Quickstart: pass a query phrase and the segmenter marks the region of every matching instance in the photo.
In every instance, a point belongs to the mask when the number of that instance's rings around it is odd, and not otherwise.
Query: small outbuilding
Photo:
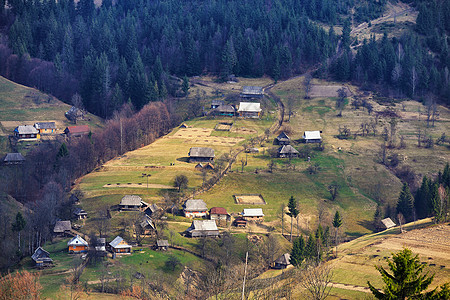
[[[68,247],[69,253],[83,253],[88,251],[88,244],[83,238],[78,235],[77,235],[71,239],[68,243]]]
[[[214,151],[214,149],[207,147],[192,147],[189,152],[188,154],[190,163],[199,162],[211,162],[213,161],[215,156]]]
[[[252,208],[250,209],[243,209],[242,216],[246,221],[255,220],[261,220],[265,217],[264,216],[262,208]]]
[[[72,126],[66,127],[65,131],[64,129],[64,135],[65,133],[67,137],[79,137],[84,136],[89,134],[90,130],[88,125],[81,125],[79,126]]]
[[[77,120],[80,120],[84,118],[85,112],[82,110],[74,106],[72,106],[65,114],[66,118],[75,122],[75,124]]]
[[[87,212],[84,210],[78,207],[76,207],[75,209],[74,207],[73,213],[76,218],[81,220],[82,219],[86,219],[87,217]]]
[[[231,117],[235,115],[236,111],[235,107],[232,105],[228,104],[224,104],[214,109],[212,112],[214,115],[225,116],[229,116]]]
[[[169,243],[168,240],[157,240],[156,249],[156,250],[167,251],[169,247]]]
[[[80,200],[79,200],[78,196],[74,195],[76,194],[71,194],[71,196],[69,198],[69,202],[74,205],[78,205],[80,204]]]
[[[384,226],[386,230],[387,229],[397,226],[396,225],[392,220],[391,218],[386,218],[382,220],[381,221]]]
[[[252,98],[261,99],[263,96],[263,88],[258,86],[243,86],[242,92],[241,92],[240,96],[241,98],[252,99]]]
[[[162,210],[162,209],[155,204],[152,204],[148,206],[144,211],[145,214],[150,217],[153,217],[159,214]]]
[[[55,223],[54,230],[53,232],[58,235],[63,236],[70,233],[72,229],[71,223],[69,220],[65,220],[65,221],[60,220]]]
[[[3,161],[5,165],[6,164],[9,165],[22,164],[25,160],[21,153],[7,153]]]
[[[242,228],[245,228],[247,225],[247,221],[242,217],[237,217],[234,221],[234,226]]]
[[[50,258],[50,254],[47,251],[40,247],[38,247],[35,251],[33,255],[31,257],[32,259],[35,263],[36,267],[40,268],[48,266],[50,266],[53,264],[53,260]]]
[[[201,218],[206,216],[207,214],[207,206],[205,202],[201,199],[188,199],[183,206],[183,210],[185,217],[190,218]]]
[[[321,131],[305,131],[303,137],[305,143],[320,143],[322,142]]]
[[[290,143],[290,139],[285,132],[282,132],[275,138],[274,143],[276,145],[289,145]]]
[[[117,236],[114,240],[109,243],[109,245],[111,252],[118,254],[131,254],[132,248],[132,246],[127,244],[120,236]]]
[[[30,125],[22,125],[17,127],[16,127],[14,131],[14,136],[20,140],[33,140],[40,139],[40,135],[39,132],[34,126]]]
[[[95,241],[95,251],[101,253],[106,253],[106,239],[104,238],[97,238]]]
[[[191,225],[186,231],[186,235],[189,237],[215,237],[219,236],[219,231],[216,224],[215,220],[194,220]]]
[[[299,152],[293,147],[290,145],[283,145],[283,146],[279,148],[277,153],[279,158],[295,158],[299,156]]]
[[[259,118],[262,110],[260,106],[260,103],[244,102],[240,102],[238,110],[239,116],[245,118]]]
[[[223,100],[212,100],[211,103],[211,109],[215,109],[226,104],[225,103]]]
[[[277,259],[275,260],[274,264],[274,268],[277,269],[283,269],[287,268],[290,264],[290,254],[288,253],[286,253],[282,255]]]
[[[152,219],[147,215],[144,215],[144,216],[139,224],[142,230],[144,235],[152,234],[156,232],[156,228],[154,223]]]
[[[136,211],[140,210],[143,205],[143,203],[142,198],[136,195],[125,195],[121,200],[120,205],[119,203],[120,210]]]
[[[53,134],[56,133],[56,126],[55,122],[38,122],[34,124],[34,127],[38,130],[41,135],[49,134]]]
[[[226,209],[222,207],[212,207],[210,210],[210,219],[213,220],[228,220],[230,217],[230,215],[228,214]]]

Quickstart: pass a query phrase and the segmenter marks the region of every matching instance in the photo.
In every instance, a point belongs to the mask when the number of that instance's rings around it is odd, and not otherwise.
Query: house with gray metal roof
[[[189,237],[216,237],[219,235],[219,231],[216,224],[215,220],[194,220],[191,225],[186,231],[186,235]]]
[[[157,250],[161,250],[165,251],[168,250],[169,246],[169,244],[168,240],[157,240],[156,249]]]
[[[46,134],[51,134],[56,133],[56,126],[55,122],[38,122],[34,124],[34,127],[38,130],[41,135]]]
[[[77,235],[71,239],[67,244],[69,248],[69,253],[83,253],[88,251],[88,244],[83,238],[78,235]]]
[[[119,236],[117,236],[114,240],[109,243],[109,247],[112,252],[118,254],[130,254],[132,250],[132,246],[127,244],[125,240],[123,240],[123,238]]]
[[[274,268],[277,269],[284,269],[291,264],[290,261],[290,254],[288,253],[286,253],[282,255],[276,260],[275,260],[274,264]]]
[[[87,218],[87,214],[86,211],[78,207],[77,207],[73,209],[73,213],[76,218],[77,216],[77,219],[85,219]]]
[[[144,215],[140,222],[139,221],[139,226],[140,226],[142,230],[144,235],[156,233],[156,229],[155,225],[153,221],[148,215]]]
[[[119,203],[120,210],[135,210],[133,211],[139,210],[143,205],[143,203],[142,198],[136,195],[125,195],[121,200],[120,205]]]
[[[305,143],[320,143],[322,142],[321,131],[305,131],[303,137]]]
[[[282,132],[275,138],[274,143],[276,145],[286,145],[290,144],[290,139],[285,132]]]
[[[40,268],[41,267],[49,266],[53,264],[53,260],[50,258],[50,254],[42,248],[40,247],[38,247],[35,251],[33,255],[31,257],[34,262],[35,262],[36,266]]]
[[[243,209],[242,216],[245,220],[249,221],[252,220],[261,220],[264,218],[264,214],[262,208],[253,208],[249,209]]]
[[[197,162],[211,162],[213,161],[215,156],[214,151],[214,149],[207,147],[192,147],[189,152],[188,154],[190,163]]]
[[[17,127],[16,127],[14,131],[14,136],[20,140],[33,140],[40,139],[40,135],[39,132],[34,126],[30,125],[22,125]]]
[[[242,93],[241,91],[240,97],[248,99],[255,98],[259,99],[263,97],[263,88],[258,86],[243,86]]]
[[[262,110],[260,106],[260,103],[246,102],[240,102],[238,110],[239,116],[245,118],[259,118]]]
[[[183,206],[183,210],[185,217],[192,218],[202,217],[206,217],[207,215],[207,206],[205,202],[203,200],[199,199],[188,199]]]

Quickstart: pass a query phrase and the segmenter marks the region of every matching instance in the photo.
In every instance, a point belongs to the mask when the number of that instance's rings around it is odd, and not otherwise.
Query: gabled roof
[[[281,154],[299,154],[299,153],[295,148],[290,145],[284,145],[278,149],[278,153]]]
[[[215,158],[214,149],[206,147],[191,147],[189,153],[189,157],[208,157]]]
[[[141,204],[142,198],[136,195],[125,195],[121,200],[120,205],[133,206],[140,206]]]
[[[258,86],[244,86],[242,92],[242,94],[255,95],[261,95],[263,92],[263,88]]]
[[[240,102],[240,103],[238,111],[241,112],[261,112],[260,103],[244,102]]]
[[[21,153],[7,153],[3,161],[6,162],[20,162],[25,161],[25,159],[22,155]]]
[[[75,194],[71,194],[71,197],[70,195],[69,200],[73,203],[78,202],[79,200],[79,199]]]
[[[198,163],[195,167],[196,168],[203,168],[203,164],[202,163]]]
[[[225,104],[224,100],[212,100],[211,103],[212,106],[220,106]]]
[[[37,129],[56,129],[56,127],[55,122],[38,122],[34,124],[34,127]]]
[[[215,221],[213,220],[194,220],[192,223],[191,227],[187,230],[190,231],[194,230],[205,231],[218,231],[218,229]]]
[[[303,137],[305,139],[321,139],[320,132],[321,131],[305,131]]]
[[[88,246],[88,244],[83,238],[78,235],[77,235],[71,239],[68,243],[67,245],[70,246]]]
[[[162,209],[160,208],[155,204],[152,204],[148,206],[146,210],[145,209],[146,214],[152,214]]]
[[[279,141],[289,141],[290,139],[285,132],[282,132],[275,138]]]
[[[185,209],[183,210],[188,211],[207,211],[207,206],[205,202],[203,200],[199,199],[190,199],[186,201],[184,205]]]
[[[19,134],[37,134],[39,133],[37,129],[34,126],[30,125],[21,125],[17,127],[16,126],[15,132],[17,132]]]
[[[214,207],[210,209],[210,214],[229,215],[228,214],[225,208],[221,207]]]
[[[157,246],[160,247],[169,247],[169,245],[168,240],[157,240]]]
[[[54,228],[54,232],[57,233],[64,233],[66,231],[70,231],[71,229],[71,222],[67,220],[68,221],[57,221]]]
[[[33,255],[31,257],[35,262],[40,261],[52,262],[53,261],[50,257],[50,256],[49,252],[45,251],[43,248],[39,247],[35,250],[35,251]]]
[[[86,211],[78,207],[76,207],[73,212],[74,214],[79,216],[80,215],[87,215]]]
[[[276,260],[275,259],[275,263],[285,265],[289,265],[290,263],[290,254],[288,253],[286,253],[282,255]]]
[[[242,213],[242,216],[245,217],[257,217],[264,216],[262,208],[254,208],[250,209],[244,209]]]
[[[387,229],[397,226],[396,225],[390,218],[386,218],[382,220],[381,221],[386,228]]]
[[[140,225],[142,228],[146,228],[149,227],[153,229],[154,231],[155,227],[154,224],[151,218],[147,215],[145,215],[142,219],[140,223]]]
[[[216,108],[216,110],[220,113],[234,113],[235,111],[235,110],[234,106],[228,104],[228,105],[223,104]]]
[[[109,243],[110,246],[114,248],[131,248],[131,246],[126,243],[120,236],[117,236],[114,240]],[[125,244],[119,245],[121,242],[125,242]]]
[[[79,133],[88,133],[90,130],[88,125],[82,125],[78,126],[70,126],[66,128],[65,132],[68,133],[72,134]]]

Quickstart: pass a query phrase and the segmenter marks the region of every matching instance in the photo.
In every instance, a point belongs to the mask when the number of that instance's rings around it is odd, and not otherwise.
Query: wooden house
[[[191,147],[189,153],[188,152],[189,157],[189,161],[190,163],[199,162],[211,162],[213,161],[215,156],[214,151],[214,149],[206,147]]]
[[[257,220],[255,221],[261,220],[265,217],[264,216],[262,208],[254,208],[250,209],[243,209],[242,216],[246,221]]]
[[[221,207],[212,207],[210,210],[210,219],[213,220],[228,220],[230,217],[225,208]]]
[[[388,218],[384,218],[386,219],[381,220],[382,224],[384,225],[385,229],[388,229],[396,226],[396,224],[391,220],[393,219]]]
[[[211,107],[209,108],[214,109],[215,109],[223,105],[225,105],[225,102],[222,100],[212,100],[211,103]]]
[[[305,131],[303,137],[305,143],[320,143],[322,142],[321,131]]]
[[[156,229],[155,225],[153,221],[148,215],[144,215],[139,224],[142,230],[142,233],[145,235],[156,233]]]
[[[83,238],[78,235],[77,235],[71,239],[68,243],[68,249],[69,253],[84,253],[88,251],[88,244]]]
[[[282,255],[277,259],[275,260],[274,264],[274,268],[277,269],[283,269],[287,268],[290,264],[290,254],[288,253],[286,253]]]
[[[240,102],[238,110],[239,116],[245,118],[259,118],[262,110],[260,107],[260,103],[242,102]]]
[[[119,203],[120,210],[127,210],[136,211],[140,210],[143,205],[143,203],[142,198],[136,195],[125,195],[121,200],[120,205]]]
[[[77,119],[78,120],[84,119],[85,112],[83,110],[79,109],[74,106],[72,106],[65,114],[66,118],[76,123]]]
[[[240,97],[242,98],[249,99],[256,98],[254,99],[259,99],[263,98],[264,93],[263,92],[263,88],[258,86],[243,86],[242,93],[241,91]]]
[[[156,246],[156,250],[165,251],[167,251],[169,247],[169,243],[168,240],[157,240]]]
[[[56,126],[55,122],[38,122],[34,124],[34,127],[38,130],[41,135],[49,134],[53,134],[56,133]]]
[[[155,204],[152,204],[148,206],[144,211],[145,214],[150,217],[154,217],[158,215],[162,212],[162,209]]]
[[[30,125],[23,125],[16,127],[14,131],[14,135],[17,139],[22,140],[35,140],[40,139],[40,135],[39,132],[34,126]]]
[[[95,251],[99,253],[106,254],[106,239],[104,238],[97,238],[95,241]]]
[[[214,109],[211,113],[214,115],[225,116],[229,116],[231,117],[235,115],[236,111],[235,107],[232,105],[226,105],[224,104]]]
[[[132,246],[127,244],[120,236],[117,236],[114,240],[109,243],[109,247],[111,251],[112,252],[118,254],[131,254],[132,250]]]
[[[61,221],[57,221],[54,227],[54,231],[53,231],[56,235],[63,236],[71,233],[72,228],[71,223],[71,222],[67,220],[65,221],[59,220]]]
[[[7,153],[3,161],[5,165],[6,164],[9,165],[22,164],[25,160],[21,153]]]
[[[67,137],[79,137],[84,136],[89,134],[90,130],[88,125],[81,125],[79,126],[72,126],[66,127],[65,131],[64,129],[64,135],[65,133]]]
[[[299,156],[299,152],[293,147],[290,145],[284,145],[278,149],[278,157],[281,158],[295,158]]]
[[[275,138],[274,143],[276,145],[289,145],[290,143],[290,139],[285,132],[282,132]]]
[[[78,207],[76,207],[75,209],[74,207],[73,213],[76,218],[82,220],[80,219],[85,219],[87,218],[87,214],[86,211]]]
[[[219,231],[216,224],[215,220],[194,220],[191,225],[186,231],[186,235],[189,237],[215,237],[219,236]]]
[[[71,194],[71,197],[70,195],[69,200],[70,204],[77,205],[78,205],[80,204],[80,200],[79,199],[75,194]]]
[[[247,222],[244,218],[240,217],[239,217],[235,219],[233,223],[235,225],[233,226],[244,228],[247,226]]]
[[[40,247],[38,247],[35,251],[33,255],[31,257],[32,259],[35,263],[36,267],[40,268],[43,267],[50,266],[53,264],[53,260],[50,258],[50,254],[42,248]]]
[[[206,217],[207,215],[207,206],[205,202],[203,200],[199,199],[188,199],[183,206],[183,210],[185,217],[190,218]]]

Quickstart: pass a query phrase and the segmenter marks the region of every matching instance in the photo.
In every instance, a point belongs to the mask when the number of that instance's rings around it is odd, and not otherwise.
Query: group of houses
[[[41,139],[41,136],[48,135],[54,135],[58,133],[55,122],[38,122],[33,125],[21,125],[17,126],[14,130],[14,136],[19,140],[37,140]],[[89,134],[90,130],[88,125],[81,125],[79,126],[69,126],[64,129],[63,133],[68,137],[77,137]]]
[[[274,140],[274,144],[280,146],[277,151],[277,156],[280,158],[295,158],[299,156],[299,152],[291,145],[291,140],[285,132],[281,132]],[[304,143],[322,143],[322,139],[321,135],[322,131],[305,131],[302,137]]]
[[[262,87],[252,86],[244,86],[240,96],[244,101],[240,102],[237,107],[231,104],[227,104],[222,100],[212,100],[211,105],[211,114],[215,115],[224,116],[231,116],[229,117],[238,116],[244,118],[259,118],[261,115],[261,104],[258,102],[248,102],[248,100],[259,99],[263,98],[264,94]]]

